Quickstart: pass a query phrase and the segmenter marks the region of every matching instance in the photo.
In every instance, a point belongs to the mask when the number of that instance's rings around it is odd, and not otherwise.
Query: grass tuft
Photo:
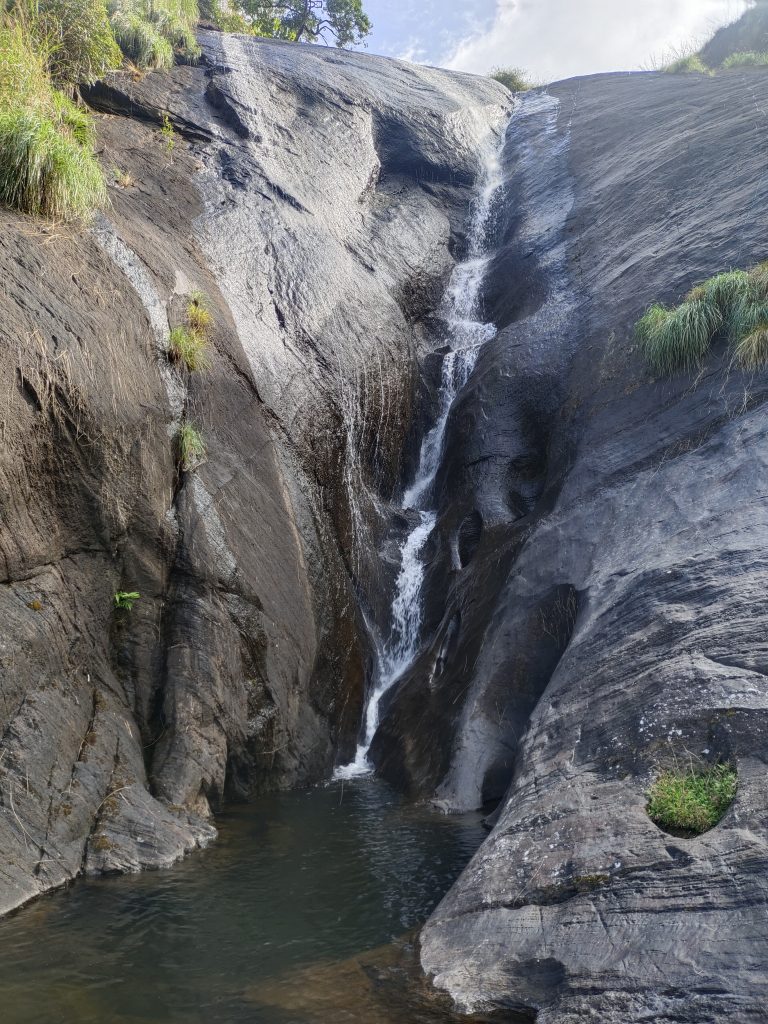
[[[512,93],[530,90],[533,86],[526,71],[520,68],[506,68],[496,67],[489,75],[489,77],[499,82],[506,87]]]
[[[191,293],[187,307],[187,320],[191,329],[205,334],[213,327],[213,317],[207,305],[206,299],[202,292],[195,291]]]
[[[647,812],[652,821],[663,829],[699,834],[713,828],[721,819],[734,798],[737,787],[737,775],[732,766],[725,764],[696,766],[692,764],[687,770],[665,770],[653,783],[648,794]]]
[[[201,433],[190,422],[186,421],[181,425],[178,436],[178,444],[180,468],[185,472],[191,471],[205,458],[206,450]]]
[[[698,53],[694,53],[686,56],[681,57],[664,66],[663,71],[667,73],[675,74],[688,73],[698,73],[708,75],[712,74],[711,70],[704,62]]]
[[[182,326],[177,326],[172,329],[169,340],[169,352],[172,360],[183,363],[192,372],[208,368],[210,364],[208,352],[208,342],[206,336],[199,331]]]
[[[132,610],[133,604],[142,596],[137,592],[129,592],[119,591],[114,594],[114,604],[115,608],[128,611]]]
[[[730,55],[722,62],[722,68],[726,69],[750,66],[764,66],[768,65],[768,53],[751,51],[747,52],[738,52]]]
[[[768,320],[758,326],[750,333],[738,341],[734,349],[734,360],[744,370],[753,372],[765,368],[768,364]]]
[[[657,304],[651,307],[636,325],[636,335],[647,360],[654,370],[660,373],[669,374],[681,369],[692,369],[699,365],[707,351],[713,337],[723,324],[722,314],[717,306],[705,298],[699,298],[682,304],[673,310]]]
[[[27,213],[65,220],[84,218],[106,201],[106,190],[102,171],[91,149],[83,145],[62,124],[33,110],[13,108],[0,114],[0,203]]]

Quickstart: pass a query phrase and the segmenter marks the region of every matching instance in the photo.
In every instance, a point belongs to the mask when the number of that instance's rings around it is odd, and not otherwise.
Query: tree
[[[254,34],[300,42],[333,41],[340,48],[360,43],[370,33],[372,26],[362,7],[362,0],[231,0],[229,8],[236,8]]]

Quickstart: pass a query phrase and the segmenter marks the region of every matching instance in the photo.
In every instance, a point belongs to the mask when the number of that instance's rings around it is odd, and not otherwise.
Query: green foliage
[[[178,436],[178,449],[180,468],[185,472],[194,469],[197,464],[206,457],[206,451],[201,432],[188,421],[184,421],[181,425]]]
[[[654,370],[661,373],[671,373],[678,369],[691,369],[700,363],[708,348],[712,338],[722,324],[722,315],[718,307],[704,298],[686,302],[672,310],[660,305],[653,305],[636,325],[636,333],[647,360]]]
[[[658,373],[669,374],[682,369],[692,369],[699,365],[718,333],[727,337],[733,347],[734,361],[744,369],[753,371],[768,365],[768,263],[761,263],[750,271],[734,270],[719,274],[698,285],[687,294],[683,303],[673,310],[657,304],[650,307],[636,325],[636,337],[651,367]]]
[[[82,83],[92,83],[120,65],[122,57],[111,29],[107,13],[106,0],[11,0],[11,12],[28,27],[37,51],[46,55],[51,76],[55,84],[62,87]]]
[[[166,69],[172,66],[176,57],[185,60],[194,60],[199,56],[200,50],[195,37],[195,28],[200,14],[196,0],[109,0],[110,21],[115,37],[123,52],[140,69]]]
[[[94,126],[90,115],[53,86],[49,74],[50,51],[36,39],[26,17],[17,11],[12,16],[0,12],[0,203],[23,212],[65,220],[85,217],[106,200],[106,190],[102,173],[94,153]]]
[[[494,69],[488,76],[504,85],[510,92],[516,92],[527,91],[533,87],[528,77],[527,72],[520,68],[499,68]]]
[[[740,52],[729,55],[722,63],[722,68],[726,69],[750,66],[763,66],[768,65],[768,53],[751,51],[749,52]]]
[[[698,53],[693,53],[679,58],[664,66],[663,70],[668,73],[678,74],[681,73],[689,73],[712,74],[711,70],[704,62]]]
[[[131,592],[119,591],[114,594],[114,607],[121,610],[132,610],[133,604],[142,596],[137,592]]]
[[[195,290],[189,297],[186,309],[186,325],[174,327],[171,332],[169,340],[169,353],[172,360],[183,363],[192,372],[206,369],[210,366],[209,351],[209,333],[214,323],[212,315],[201,292]]]
[[[214,19],[223,27],[222,23],[234,17],[236,31],[246,30],[256,35],[283,39],[291,41],[333,41],[339,48],[361,43],[372,29],[371,23],[362,6],[362,0],[230,0],[229,13],[224,14],[217,0],[209,0],[208,6],[213,12]]]
[[[92,152],[63,130],[61,124],[34,111],[17,108],[0,113],[0,203],[27,213],[63,220],[84,218],[107,200],[102,170]]]
[[[175,361],[181,362],[192,372],[205,369],[209,366],[208,343],[206,336],[202,332],[183,326],[177,326],[171,330],[169,342],[169,351],[171,358]]]
[[[207,305],[206,299],[202,292],[198,291],[193,291],[190,295],[187,307],[187,321],[191,329],[205,335],[209,332],[213,325],[213,317]]]
[[[175,130],[168,114],[166,112],[163,116],[163,122],[161,130],[166,150],[169,155],[172,153],[175,146]]]
[[[737,787],[737,774],[731,766],[726,764],[696,766],[692,763],[687,770],[665,770],[651,786],[648,795],[647,814],[659,827],[699,834],[712,828],[720,821],[735,796]]]

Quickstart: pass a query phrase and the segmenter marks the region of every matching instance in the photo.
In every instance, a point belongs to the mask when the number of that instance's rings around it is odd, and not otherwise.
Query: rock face
[[[399,476],[413,417],[418,352],[433,344],[428,319],[460,240],[481,140],[504,121],[512,101],[497,83],[364,56],[203,33],[204,65],[133,81],[118,74],[87,97],[97,112],[105,166],[117,170],[110,209],[88,230],[46,226],[0,211],[0,277],[3,292],[0,547],[0,708],[0,912],[86,871],[129,870],[166,864],[216,835],[208,818],[223,799],[320,779],[354,743],[370,656],[358,609],[372,585],[372,507],[387,500]],[[210,370],[191,374],[168,359],[168,329],[183,322],[189,294],[202,289],[215,320]],[[202,432],[207,456],[187,471],[180,469],[176,439],[182,421]],[[113,608],[118,589],[142,594],[130,612]],[[166,115],[175,129],[170,140],[159,131]]]
[[[439,495],[439,533],[425,600],[435,636],[393,697],[375,751],[383,772],[417,794],[434,795],[449,809],[465,809],[503,796],[491,834],[422,932],[422,967],[466,1009],[518,1011],[543,1024],[588,1020],[704,1022],[765,1020],[768,938],[765,915],[768,824],[765,735],[768,707],[765,586],[767,377],[738,372],[723,344],[714,347],[701,372],[654,380],[633,344],[632,325],[652,301],[677,302],[693,284],[723,269],[748,266],[766,257],[764,214],[768,206],[763,143],[767,128],[768,74],[750,69],[716,76],[620,75],[575,80],[526,97],[508,135],[509,200],[486,293],[487,310],[500,326],[454,410]],[[739,770],[739,792],[721,824],[696,839],[672,837],[655,826],[645,813],[647,787],[657,770],[690,757],[730,760]]]

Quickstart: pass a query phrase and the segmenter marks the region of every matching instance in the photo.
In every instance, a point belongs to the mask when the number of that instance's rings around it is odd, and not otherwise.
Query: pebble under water
[[[372,973],[378,964],[391,963],[404,935],[421,924],[460,872],[484,836],[479,815],[449,817],[405,802],[381,781],[371,777],[301,792],[272,794],[251,805],[230,809],[219,818],[220,839],[208,849],[194,854],[171,870],[83,881],[43,897],[0,922],[0,999],[4,1024],[313,1024],[406,1021],[401,1008],[386,1011],[386,991],[369,1006]],[[360,964],[359,954],[367,954],[371,964]]]

